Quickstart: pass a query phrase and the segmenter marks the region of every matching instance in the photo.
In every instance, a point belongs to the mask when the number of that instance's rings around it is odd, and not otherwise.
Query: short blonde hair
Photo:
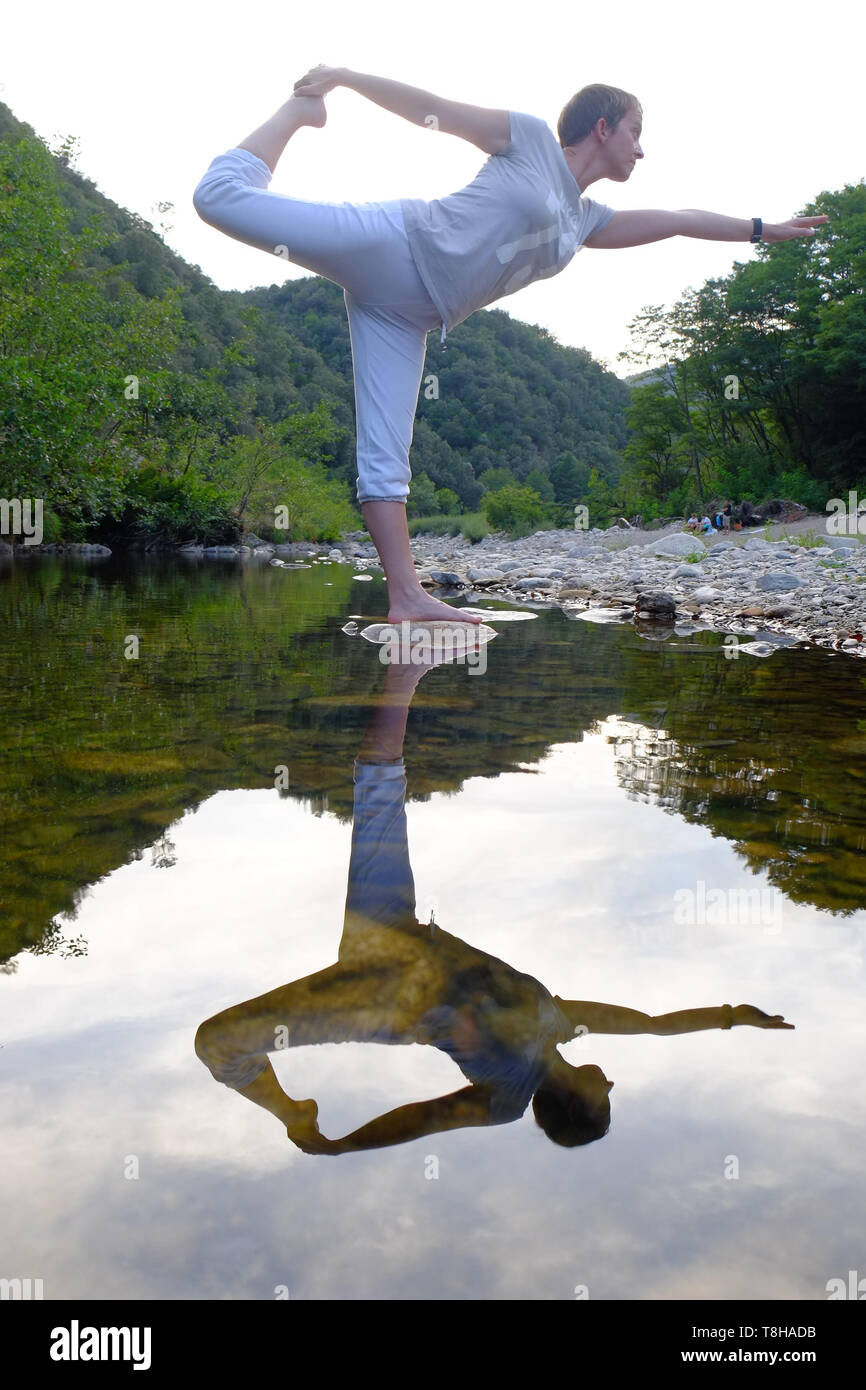
[[[634,95],[618,88],[601,84],[593,84],[583,88],[572,97],[563,109],[558,120],[557,131],[560,145],[564,148],[579,142],[589,135],[602,116],[614,130],[630,109],[635,108],[643,115],[640,103]]]

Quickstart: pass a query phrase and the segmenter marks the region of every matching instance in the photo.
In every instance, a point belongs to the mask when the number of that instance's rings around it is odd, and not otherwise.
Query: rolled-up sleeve
[[[279,201],[269,190],[272,172],[265,162],[246,149],[235,147],[216,157],[202,176],[192,195],[194,208],[203,221],[232,237],[271,253],[276,253],[281,231]]]

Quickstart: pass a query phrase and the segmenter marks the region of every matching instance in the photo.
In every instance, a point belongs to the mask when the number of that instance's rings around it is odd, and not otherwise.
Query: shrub
[[[473,543],[478,542],[491,531],[483,512],[465,514],[461,519],[461,533],[463,537]]]
[[[494,492],[485,494],[482,500],[484,512],[491,527],[495,529],[503,529],[513,532],[522,532],[536,528],[541,521],[544,511],[542,500],[537,493],[528,487],[514,486],[506,486]]]
[[[221,542],[236,539],[240,529],[239,521],[232,513],[230,500],[224,488],[205,481],[192,472],[179,477],[170,476],[151,465],[146,465],[127,478],[123,506],[115,509],[115,515],[103,517],[99,532],[129,538],[157,536],[170,542],[197,541]]]

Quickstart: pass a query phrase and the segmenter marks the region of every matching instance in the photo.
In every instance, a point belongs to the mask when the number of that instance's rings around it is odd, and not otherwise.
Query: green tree
[[[437,510],[446,515],[455,515],[459,513],[460,509],[460,500],[456,492],[449,488],[442,488],[437,490],[436,495]]]
[[[689,459],[683,456],[684,417],[678,401],[667,391],[661,381],[634,389],[627,417],[631,436],[624,452],[628,481],[634,484],[637,496],[646,491],[656,504],[663,504],[674,490],[682,484],[689,472]]]
[[[429,476],[424,471],[412,477],[407,505],[407,513],[408,517],[430,516],[436,514],[439,510],[435,485]]]
[[[491,528],[514,531],[526,531],[538,526],[543,518],[543,504],[539,494],[526,486],[507,486],[492,492],[488,492],[483,499],[483,508]]]
[[[552,502],[555,497],[555,490],[548,474],[540,469],[534,469],[526,476],[525,485],[537,493],[544,502]]]
[[[2,487],[7,494],[42,497],[52,512],[74,519],[97,519],[108,505],[120,503],[130,459],[112,422],[134,380],[169,363],[183,327],[178,291],[168,291],[158,301],[144,301],[115,270],[96,270],[85,263],[90,253],[110,241],[110,233],[94,224],[75,235],[57,189],[57,171],[43,142],[31,139],[0,147],[0,430],[3,436]]]

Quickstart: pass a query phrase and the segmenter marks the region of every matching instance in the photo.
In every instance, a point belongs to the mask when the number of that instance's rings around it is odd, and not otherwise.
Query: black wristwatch
[[[756,243],[762,240],[762,219],[758,217],[753,217],[753,234],[750,239],[750,243]]]

